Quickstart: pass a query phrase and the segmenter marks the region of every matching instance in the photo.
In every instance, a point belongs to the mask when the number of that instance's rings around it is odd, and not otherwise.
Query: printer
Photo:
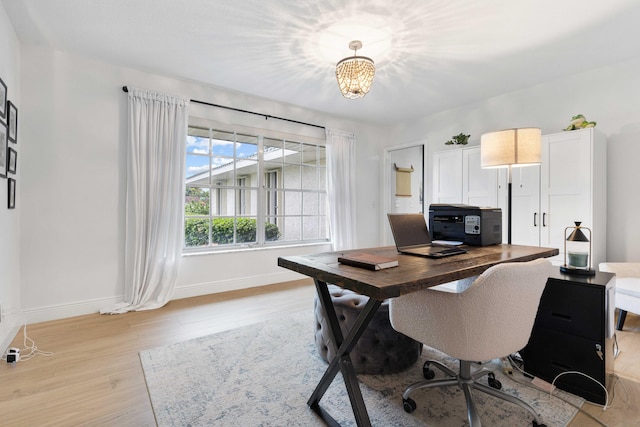
[[[467,245],[480,246],[485,246],[502,243],[502,213],[500,208],[480,207],[461,204],[430,204],[429,209],[429,227],[432,240],[439,240],[460,241]]]

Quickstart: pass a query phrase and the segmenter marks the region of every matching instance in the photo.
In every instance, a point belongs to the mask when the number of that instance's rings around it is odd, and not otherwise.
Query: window
[[[270,223],[275,224],[277,220],[278,207],[277,200],[278,192],[277,194],[278,182],[278,170],[272,170],[265,173],[265,181],[267,204],[266,202],[267,216],[267,222]]]
[[[274,138],[267,135],[243,133],[203,126],[189,125],[186,158],[184,245],[186,250],[191,251],[313,242],[325,242],[329,240],[327,212],[326,174],[326,151],[325,146],[308,142]]]
[[[237,202],[236,213],[239,215],[246,215],[246,192],[244,188],[246,187],[246,177],[241,178],[237,179],[238,195],[236,202]]]

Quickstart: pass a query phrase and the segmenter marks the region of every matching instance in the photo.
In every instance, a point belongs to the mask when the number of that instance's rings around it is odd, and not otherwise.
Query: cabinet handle
[[[536,227],[537,227],[537,212],[534,212],[533,226]]]
[[[542,226],[545,227],[546,227],[546,213],[543,213],[543,217]]]

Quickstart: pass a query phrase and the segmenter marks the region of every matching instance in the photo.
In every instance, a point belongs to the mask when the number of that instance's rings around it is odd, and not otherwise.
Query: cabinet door
[[[466,148],[462,150],[462,203],[474,206],[487,207],[498,207],[498,174],[497,169],[483,169],[481,166],[481,155],[480,146],[476,147]]]
[[[540,246],[540,232],[541,226],[540,203],[540,166],[528,166],[522,167],[512,168],[512,243],[521,245]]]
[[[433,203],[462,203],[462,151],[458,149],[447,151],[434,153],[433,164]]]
[[[555,134],[543,136],[542,145],[541,188],[541,211],[542,217],[541,246],[559,248],[561,253],[556,260],[564,260],[564,238],[565,228],[574,225],[574,221],[581,221],[583,226],[592,228],[591,191],[591,132],[568,131]]]

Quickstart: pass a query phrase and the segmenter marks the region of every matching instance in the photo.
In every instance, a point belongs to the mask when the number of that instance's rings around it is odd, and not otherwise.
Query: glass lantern
[[[565,228],[564,253],[564,265],[560,267],[560,271],[567,274],[586,275],[595,275],[595,270],[591,269],[592,256],[591,252],[591,230],[586,227],[582,227],[580,221],[576,221],[574,227],[569,227]],[[588,231],[589,237],[584,234],[583,230]],[[567,234],[570,229],[572,231],[567,238]]]

